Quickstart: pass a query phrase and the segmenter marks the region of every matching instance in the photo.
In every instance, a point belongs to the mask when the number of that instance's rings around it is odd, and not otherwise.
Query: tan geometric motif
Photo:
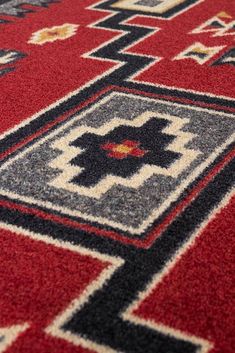
[[[67,24],[67,23],[60,26],[54,26],[50,28],[44,28],[34,33],[28,42],[28,43],[33,44],[42,45],[48,42],[53,42],[57,40],[64,40],[74,35],[75,34],[78,27],[78,25],[72,24]]]
[[[209,47],[205,46],[201,43],[200,42],[196,42],[187,48],[182,52],[172,59],[175,60],[192,59],[195,61],[199,64],[201,65],[208,61],[209,60],[216,54],[224,48],[226,46]]]

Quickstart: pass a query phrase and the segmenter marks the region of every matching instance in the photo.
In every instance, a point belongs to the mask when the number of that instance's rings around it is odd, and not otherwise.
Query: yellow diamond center
[[[114,149],[115,152],[127,154],[133,149],[133,147],[129,147],[123,144],[119,144],[121,145],[116,146]]]

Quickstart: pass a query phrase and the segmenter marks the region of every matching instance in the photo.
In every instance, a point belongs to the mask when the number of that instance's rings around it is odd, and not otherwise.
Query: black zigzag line
[[[46,233],[54,237],[60,238],[66,235],[67,240],[84,243],[90,248],[97,248],[99,252],[115,253],[119,248],[126,261],[123,267],[118,270],[107,284],[93,295],[90,300],[79,312],[74,314],[71,320],[64,325],[64,330],[86,337],[98,343],[107,345],[119,351],[130,353],[167,353],[195,353],[199,347],[190,342],[170,336],[140,325],[135,325],[121,319],[120,314],[135,298],[138,292],[143,289],[155,273],[161,270],[169,259],[201,222],[204,217],[220,200],[230,187],[233,180],[232,170],[234,165],[230,164],[201,194],[153,245],[149,250],[133,249],[106,239],[91,237],[84,233],[65,228],[52,222],[45,222],[29,215],[23,216],[15,211],[0,209],[0,214],[3,221],[20,225],[27,229],[31,228],[41,233]],[[150,33],[151,29],[125,25],[120,23],[129,18],[130,14],[117,12],[113,16],[101,22],[96,26],[127,31],[126,35],[109,44],[91,55],[120,61],[124,64],[108,76],[101,79],[52,111],[48,112],[32,123],[25,129],[21,129],[18,139],[24,134],[32,133],[32,125],[34,130],[46,122],[51,120],[65,110],[75,106],[106,86],[112,84],[122,85],[126,78],[150,63],[154,59],[121,53],[121,50]],[[181,228],[181,232],[176,231]]]
[[[74,108],[101,90],[111,85],[135,89],[150,93],[161,94],[186,98],[195,101],[202,101],[208,103],[212,103],[227,107],[235,108],[235,101],[219,98],[213,98],[209,96],[181,91],[176,89],[156,87],[152,85],[141,83],[130,82],[125,79],[135,74],[156,60],[156,58],[124,53],[119,52],[130,46],[140,40],[155,32],[156,28],[149,28],[133,25],[129,26],[121,23],[133,16],[127,11],[112,11],[109,18],[98,22],[94,27],[108,29],[118,30],[123,32],[123,36],[106,45],[89,55],[92,59],[92,57],[114,60],[122,64],[122,66],[117,68],[113,71],[82,90],[70,98],[36,118],[24,127],[3,138],[0,142],[0,151],[2,152],[29,135],[36,131],[49,122],[53,120],[64,112]],[[92,8],[92,10],[105,8],[105,3]]]
[[[155,29],[151,28],[142,27],[126,25],[122,23],[129,19],[130,14],[122,13],[118,13],[105,20],[98,23],[95,27],[117,30],[117,31],[121,31],[125,34],[123,36],[106,45],[89,56],[91,57],[93,56],[98,58],[107,59],[118,61],[123,63],[122,67],[119,68],[105,78],[103,80],[105,84],[119,84],[130,76],[136,73],[157,59],[149,57],[134,54],[122,53],[121,51],[138,41],[144,38],[151,33],[155,32]]]
[[[168,336],[144,326],[138,325],[122,320],[121,314],[136,297],[137,293],[145,288],[146,284],[150,282],[154,274],[162,270],[169,259],[183,244],[197,228],[204,218],[220,201],[232,186],[234,182],[233,169],[235,165],[234,159],[214,180],[200,195],[192,204],[188,206],[184,213],[176,219],[165,233],[157,240],[152,248],[146,251],[140,251],[134,260],[127,260],[123,267],[118,270],[107,284],[102,290],[96,292],[91,300],[79,312],[74,314],[71,320],[64,325],[64,329],[90,338],[96,342],[105,344],[119,351],[131,353],[164,353],[168,352],[175,353],[191,353],[199,352],[201,348],[194,343],[176,338],[172,336]],[[208,194],[211,195],[208,199]]]
[[[1,140],[0,145],[0,151],[9,148],[13,144],[37,130],[48,122],[52,120],[63,112],[76,106],[102,89],[110,85],[120,85],[127,78],[155,60],[156,59],[143,56],[121,53],[119,52],[133,43],[145,37],[156,30],[149,28],[125,25],[120,23],[126,20],[130,17],[130,14],[117,13],[115,12],[112,17],[100,22],[95,25],[100,28],[119,30],[123,32],[123,36],[106,45],[88,56],[103,59],[109,59],[118,63],[121,63],[122,65],[109,74],[101,78],[94,83],[84,89],[74,96],[50,111],[41,115],[40,119],[36,119],[23,128]]]
[[[189,99],[213,103],[228,107],[235,107],[235,102],[221,98],[214,98],[201,94],[188,93],[175,89],[156,87],[140,83],[128,82],[126,79],[144,68],[157,59],[155,58],[119,52],[130,46],[136,42],[155,32],[156,28],[149,28],[133,25],[129,26],[121,23],[128,20],[133,15],[128,12],[112,11],[109,18],[98,22],[94,27],[117,30],[123,32],[123,36],[106,45],[89,55],[92,59],[92,57],[114,60],[122,64],[122,66],[115,69],[109,74],[101,78],[92,84],[82,90],[64,102],[44,113],[24,127],[2,139],[0,143],[0,151],[4,151],[30,134],[54,119],[66,111],[74,108],[101,90],[111,85],[126,87],[137,89],[151,93],[170,95],[174,95],[180,97],[185,97]],[[102,9],[103,4],[96,7]],[[93,6],[92,10],[97,9]]]
[[[125,264],[121,267],[117,271],[104,287],[93,294],[88,302],[63,325],[63,330],[76,334],[100,344],[107,345],[119,352],[132,353],[195,353],[200,351],[200,347],[192,342],[186,341],[161,333],[146,326],[136,325],[130,322],[122,320],[120,315],[133,301],[136,297],[138,292],[142,291],[151,280],[155,274],[162,270],[167,262],[191,235],[205,218],[221,200],[234,184],[234,175],[235,159],[226,166],[202,192],[168,228],[149,250],[138,249],[118,243],[109,239],[93,237],[84,232],[65,227],[50,221],[40,220],[31,215],[23,215],[17,211],[0,208],[0,219],[4,222],[17,225],[26,229],[42,234],[48,234],[53,238],[62,240],[81,245],[112,256],[120,256],[125,260]]]

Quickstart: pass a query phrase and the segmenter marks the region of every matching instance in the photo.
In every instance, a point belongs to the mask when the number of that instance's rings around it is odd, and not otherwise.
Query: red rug
[[[229,0],[0,0],[0,105],[1,109],[0,164],[0,353],[234,353],[235,307],[234,295],[235,205],[234,189],[235,151],[235,3]]]

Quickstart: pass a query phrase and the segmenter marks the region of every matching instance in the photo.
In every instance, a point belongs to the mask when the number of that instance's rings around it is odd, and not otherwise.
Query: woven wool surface
[[[235,146],[235,0],[0,0],[0,353],[235,353],[235,275],[235,198],[234,194]]]

